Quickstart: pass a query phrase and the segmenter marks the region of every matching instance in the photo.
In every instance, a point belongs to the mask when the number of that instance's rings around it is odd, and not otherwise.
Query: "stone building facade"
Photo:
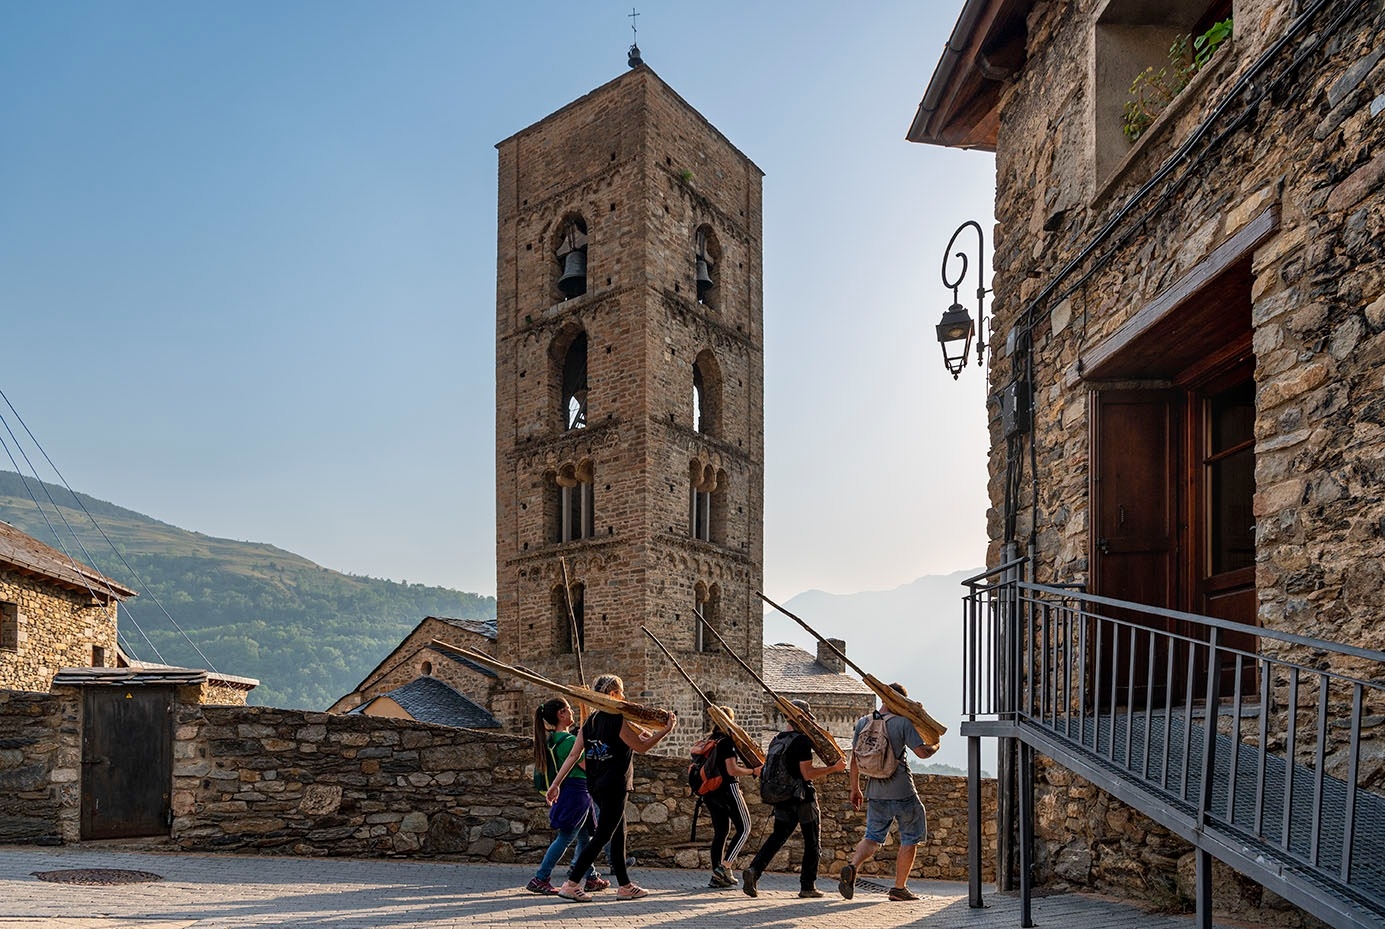
[[[348,712],[375,698],[408,685],[420,677],[430,677],[465,695],[484,703],[491,688],[498,679],[494,671],[456,655],[433,647],[430,643],[435,640],[488,653],[494,650],[495,628],[490,622],[427,616],[349,693],[338,699],[326,712],[337,714]]]
[[[714,699],[744,714],[761,706],[760,692],[694,617],[701,610],[734,650],[759,670],[762,637],[763,381],[761,214],[761,171],[648,67],[640,65],[500,143],[496,319],[497,656],[551,677],[574,681],[580,649],[587,683],[606,671],[623,676],[628,699],[672,708],[686,719],[701,719],[702,703],[639,627],[654,631]],[[501,681],[492,692],[491,709],[510,729],[523,722],[544,695]],[[685,749],[697,728],[689,724],[664,743],[665,752]]]
[[[0,521],[0,686],[20,690],[47,691],[56,672],[65,667],[114,667],[117,662],[117,615],[119,602],[135,593],[7,524]]]
[[[787,698],[807,700],[818,723],[830,733],[843,750],[849,749],[856,721],[876,708],[876,696],[860,679],[845,675],[845,662],[822,643],[818,643],[816,655],[790,644],[780,643],[764,646],[764,680],[775,692]],[[765,742],[787,725],[775,702],[771,699],[764,702]],[[846,641],[839,639],[830,639],[842,653],[846,653]]]
[[[1378,622],[1385,579],[1385,59],[1385,13],[1379,3],[1342,0],[1308,3],[1232,0],[1148,4],[1127,0],[1021,3],[969,1],[909,132],[913,141],[994,150],[997,178],[992,326],[986,334],[990,384],[990,565],[1028,552],[1040,583],[1080,584],[1096,594],[1377,649],[1385,647],[1385,628]],[[1041,878],[1143,893],[1151,880],[1173,887],[1179,850],[1146,857],[1129,837],[1148,828],[1123,815],[1084,825],[1076,848],[1064,825],[1077,782],[1040,765]],[[1198,37],[1227,17],[1234,33],[1131,144],[1122,131],[1131,82],[1147,68],[1169,67],[1169,46],[1180,36]],[[1385,771],[1362,778],[1379,789]]]

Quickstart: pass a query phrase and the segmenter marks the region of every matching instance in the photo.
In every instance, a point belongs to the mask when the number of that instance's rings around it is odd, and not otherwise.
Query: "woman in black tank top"
[[[626,870],[625,829],[625,802],[633,781],[633,755],[651,750],[676,726],[676,718],[671,712],[666,726],[648,733],[634,727],[620,714],[598,711],[590,716],[579,731],[576,742],[549,789],[547,796],[550,803],[555,802],[562,782],[579,757],[585,757],[588,787],[596,807],[597,823],[595,833],[585,849],[572,863],[567,880],[557,892],[560,897],[577,902],[588,902],[592,899],[579,882],[602,848],[609,844],[610,870],[620,884],[616,895],[619,900],[637,899],[647,895],[647,891],[632,882]],[[624,700],[623,681],[617,675],[607,674],[595,679],[593,690]]]

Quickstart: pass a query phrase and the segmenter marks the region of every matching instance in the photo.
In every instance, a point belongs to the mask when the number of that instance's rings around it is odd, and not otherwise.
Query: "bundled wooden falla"
[[[927,745],[935,750],[947,728],[931,716],[919,702],[909,699],[861,668],[847,657],[834,643],[824,637],[799,617],[760,593],[759,595],[765,602],[797,623],[832,651],[849,667],[861,676],[862,680],[877,696],[886,711],[904,718],[910,722]]]
[[[526,669],[507,664],[483,652],[435,639],[430,643],[434,648],[455,654],[502,674],[558,693],[575,702],[608,712],[623,715],[633,724],[649,729],[658,729],[667,725],[671,715],[668,710],[615,698],[583,686],[564,684],[551,680]]]
[[[774,701],[779,711],[796,730],[809,738],[818,756],[829,765],[834,765],[843,759],[843,753],[830,733],[788,698],[776,692],[738,655],[731,648],[720,634],[701,612],[695,609],[694,613],[703,625],[717,640],[725,652],[731,656],[760,686]]]

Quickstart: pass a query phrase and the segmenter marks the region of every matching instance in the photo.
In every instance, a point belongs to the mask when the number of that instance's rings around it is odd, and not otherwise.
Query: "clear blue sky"
[[[209,535],[275,543],[337,570],[494,593],[494,397],[495,143],[621,73],[630,36],[628,2],[555,3],[175,2],[12,2],[0,6],[0,310],[5,346],[0,385],[74,488]],[[980,565],[985,554],[985,385],[973,367],[956,384],[943,370],[932,328],[951,299],[938,277],[943,248],[954,227],[973,217],[990,233],[994,186],[992,156],[910,145],[903,138],[962,1],[644,4],[637,22],[645,61],[765,171],[766,591],[781,601],[812,587],[840,593],[897,586],[920,576]]]

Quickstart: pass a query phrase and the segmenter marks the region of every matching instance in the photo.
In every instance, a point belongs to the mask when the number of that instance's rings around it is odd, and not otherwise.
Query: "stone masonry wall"
[[[537,862],[551,838],[546,805],[533,789],[527,739],[402,721],[261,708],[181,706],[176,725],[173,839],[185,850],[236,850],[314,855],[445,857],[480,861]],[[636,782],[628,809],[630,848],[642,866],[709,867],[710,820],[703,813],[696,843],[689,842],[693,804],[684,782],[686,765],[683,759],[643,756],[636,761]],[[961,881],[966,877],[966,787],[964,778],[918,775],[915,780],[929,809],[930,836],[915,866],[922,876]],[[850,810],[845,777],[833,776],[820,784],[825,868],[835,873],[864,830],[864,815]],[[753,847],[768,834],[770,811],[752,796]],[[986,849],[994,845],[994,781],[984,783]],[[891,873],[897,842],[893,839],[864,873]],[[774,863],[778,869],[797,859],[802,846],[793,841]],[[988,851],[987,880],[994,871]]]
[[[105,650],[107,666],[113,666],[116,653],[116,600],[106,604],[96,602],[86,591],[71,591],[44,580],[9,570],[0,570],[0,602],[16,604],[18,608],[18,650],[0,649],[0,686],[23,690],[40,691],[48,689],[55,673],[64,667],[90,667],[93,661],[92,646],[99,646]]]
[[[1104,3],[1035,4],[1028,25],[1028,62],[1002,100],[998,138],[991,388],[998,391],[1012,374],[1005,339],[1028,309],[1034,348],[1034,426],[1038,500],[1022,495],[1016,538],[1035,538],[1039,582],[1089,581],[1089,384],[1083,382],[1082,357],[1267,209],[1278,211],[1278,228],[1253,252],[1250,294],[1255,370],[1255,580],[1260,625],[1377,649],[1385,648],[1385,627],[1379,621],[1385,566],[1385,199],[1385,14],[1379,3],[1360,4],[1351,16],[1329,28],[1327,15],[1288,43],[1277,62],[1303,51],[1304,60],[1248,118],[1193,163],[1161,178],[1156,173],[1203,120],[1213,119],[1213,134],[1228,128],[1213,112],[1256,60],[1287,32],[1298,7],[1269,0],[1236,0],[1234,39],[1207,77],[1193,84],[1110,176],[1099,176],[1092,157],[1097,133],[1121,130],[1093,117],[1094,22]],[[1044,878],[1140,895],[1153,886],[1176,887],[1180,858],[1141,817],[1127,816],[1074,779],[1050,772],[1039,811]],[[1006,448],[996,404],[992,403],[990,564],[1000,560]],[[1143,184],[1168,185],[1187,171],[1191,177],[1154,212],[1119,213]],[[1069,285],[1040,295],[1065,268]],[[1087,252],[1110,222],[1116,230]]]
[[[533,788],[527,738],[371,717],[350,717],[258,707],[183,704],[176,709],[172,842],[187,851],[238,851],[326,856],[444,857],[463,860],[537,863],[551,839],[545,803]],[[80,688],[66,688],[59,695],[0,690],[0,842],[51,844],[77,841],[80,806]],[[678,758],[639,756],[628,812],[630,847],[642,866],[709,868],[710,821],[703,812],[696,842],[689,841],[694,805],[685,785],[686,763]],[[966,779],[918,774],[914,778],[928,810],[930,835],[919,855],[915,873],[928,878],[965,881],[967,844]],[[845,776],[819,780],[825,872],[836,873],[863,832],[865,816],[850,809]],[[986,880],[994,880],[995,781],[983,781],[984,864]],[[752,850],[768,834],[770,810],[755,797],[755,782],[747,780],[752,818]],[[863,874],[891,874],[898,839],[891,839]],[[794,839],[773,863],[776,869],[791,867],[802,851]],[[190,688],[179,701],[196,698]]]
[[[0,843],[60,844],[66,835],[76,835],[75,821],[79,811],[78,782],[80,743],[75,703],[58,695],[0,689]]]

